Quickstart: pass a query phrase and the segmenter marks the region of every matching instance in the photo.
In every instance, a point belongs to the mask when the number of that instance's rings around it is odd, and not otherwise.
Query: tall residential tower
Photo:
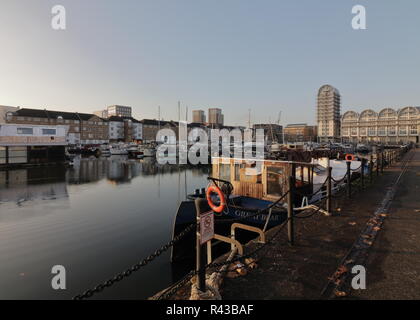
[[[330,85],[323,85],[319,90],[318,95],[317,116],[318,130],[318,134],[319,142],[334,142],[340,140],[340,120],[341,98],[339,91],[335,88]]]
[[[222,114],[222,110],[219,108],[210,108],[208,111],[208,123],[212,125],[219,125],[223,126],[224,122],[224,115]]]
[[[205,124],[204,123],[206,122],[206,118],[205,113],[203,110],[193,110],[192,113],[193,118],[192,122],[197,123]]]

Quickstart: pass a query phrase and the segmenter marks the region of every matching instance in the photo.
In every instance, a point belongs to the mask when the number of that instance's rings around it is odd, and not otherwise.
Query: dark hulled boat
[[[313,170],[314,166],[310,163],[303,163],[283,161],[261,160],[254,164],[242,159],[220,158],[212,158],[212,177],[208,179],[220,188],[225,195],[227,204],[222,213],[215,213],[215,233],[229,236],[231,223],[239,222],[266,230],[274,227],[285,221],[287,217],[287,199],[285,195],[288,189],[288,177],[295,176],[297,194],[294,199],[294,206],[300,206],[305,195],[310,195],[313,191]],[[188,200],[182,202],[179,207],[174,221],[173,236],[178,234],[187,227],[196,221],[195,198],[205,198],[204,187],[201,192],[197,190],[194,194],[188,196]],[[194,255],[195,232],[191,232],[180,244],[173,247],[171,258],[173,262],[185,259]],[[207,210],[211,211],[210,206],[207,205]],[[301,173],[296,178],[296,172]],[[217,196],[212,201],[217,202]]]

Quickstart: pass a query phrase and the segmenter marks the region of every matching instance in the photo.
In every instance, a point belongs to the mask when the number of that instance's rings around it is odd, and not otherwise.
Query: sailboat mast
[[[161,117],[160,110],[160,106],[158,106],[158,130],[160,130],[160,121]]]

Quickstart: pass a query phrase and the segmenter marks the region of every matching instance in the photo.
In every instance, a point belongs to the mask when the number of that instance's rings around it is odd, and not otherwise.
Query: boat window
[[[220,179],[230,181],[230,164],[220,164],[219,167],[219,177]]]
[[[283,195],[284,177],[284,173],[283,168],[279,167],[267,167],[267,194],[271,196],[275,196],[279,197]]]
[[[0,147],[0,164],[5,164],[6,162],[6,147]]]
[[[234,167],[234,180],[236,181],[240,181],[240,173],[241,165],[239,164],[235,164]]]

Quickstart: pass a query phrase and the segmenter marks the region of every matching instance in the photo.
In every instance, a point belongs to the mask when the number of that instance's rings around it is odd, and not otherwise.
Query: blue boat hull
[[[215,233],[229,236],[230,232],[231,223],[238,222],[257,227],[264,228],[268,217],[268,212],[255,215],[257,211],[268,207],[272,202],[258,199],[240,196],[233,199],[234,207],[228,206],[222,214],[215,214]],[[178,234],[188,226],[196,221],[196,212],[194,200],[188,200],[182,202],[179,207],[175,218],[173,230],[173,237]],[[191,232],[188,236],[183,239],[182,243],[187,245],[178,245],[173,247],[171,257],[172,262],[182,260],[194,254],[195,238],[195,232]],[[281,224],[287,219],[287,211],[275,209],[273,212],[266,228],[269,229]],[[227,220],[226,223],[219,223],[224,220]],[[210,211],[210,206],[207,210]],[[253,216],[249,218],[245,217]]]

